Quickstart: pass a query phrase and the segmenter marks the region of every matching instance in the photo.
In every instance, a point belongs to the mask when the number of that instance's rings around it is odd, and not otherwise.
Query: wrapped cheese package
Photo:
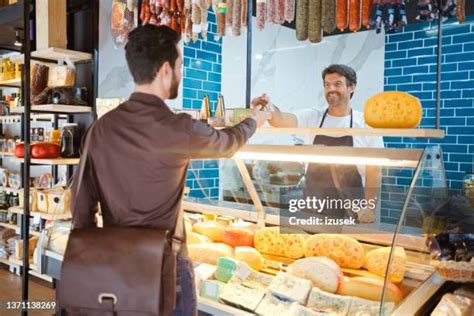
[[[237,283],[247,287],[252,288],[264,290],[266,290],[271,283],[273,279],[273,276],[266,274],[254,271],[251,272],[251,273],[246,276],[242,276],[242,274],[235,274],[231,279],[229,282]]]
[[[337,264],[330,259],[323,257],[312,257],[308,258],[300,259],[290,265],[287,270],[288,273],[294,276],[305,279],[310,280],[314,286],[331,293],[335,293],[337,290],[339,285],[343,278],[343,273]]]
[[[263,228],[257,231],[254,238],[255,248],[260,252],[264,254],[287,257],[293,259],[298,259],[304,256],[304,248],[305,237],[300,234],[280,234],[280,227],[270,227],[266,228]]]
[[[222,242],[225,228],[225,226],[220,223],[218,223],[214,221],[206,221],[202,222],[197,222],[197,223],[193,225],[193,231],[197,233],[205,236],[211,239],[212,241],[217,242]]]
[[[66,59],[58,62],[58,65],[52,66],[49,71],[48,87],[55,87],[64,86],[71,87],[75,85],[76,75],[76,70],[74,65],[67,57]]]
[[[192,261],[202,263],[206,263],[214,265],[217,265],[218,259],[221,257],[233,257],[233,249],[229,246],[225,244],[219,243],[203,243],[199,244],[193,244],[188,246],[188,254]]]
[[[311,281],[304,279],[298,278],[283,272],[279,272],[272,282],[268,288],[268,292],[279,298],[287,300],[293,302],[297,302],[305,306],[307,301],[310,293],[312,289],[312,285]]]
[[[382,247],[384,248],[375,249],[367,253],[366,261],[368,271],[377,275],[384,277],[385,276],[390,253],[391,247]],[[402,281],[405,273],[406,255],[404,248],[400,247],[395,247],[394,255],[389,275],[389,279],[391,282],[398,283]]]
[[[340,267],[357,269],[361,268],[365,262],[365,251],[361,244],[353,238],[346,236],[334,234],[316,234],[307,239],[304,246],[304,253],[306,257],[319,256],[333,259]]]
[[[251,312],[255,311],[257,307],[262,300],[265,295],[264,291],[259,289],[249,288],[239,284],[233,283],[229,283],[225,285],[220,294],[220,299],[227,304],[238,307]]]
[[[365,122],[370,126],[374,128],[415,128],[420,124],[423,112],[421,104],[419,99],[405,92],[391,91],[386,91],[373,96],[366,102],[364,112]]]

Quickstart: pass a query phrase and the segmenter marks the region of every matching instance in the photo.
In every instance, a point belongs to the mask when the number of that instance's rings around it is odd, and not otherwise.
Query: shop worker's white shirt
[[[298,128],[319,128],[322,119],[327,108],[319,109],[314,108],[298,111],[296,114],[298,122]],[[383,137],[379,136],[353,136],[354,147],[362,147],[366,148],[370,147],[375,148],[384,148]],[[343,117],[338,117],[332,116],[328,113],[323,124],[322,128],[350,128],[350,115]],[[365,124],[364,114],[361,112],[353,110],[353,124],[352,128],[371,128]],[[304,138],[304,145],[312,145],[316,134],[311,135],[306,135]],[[363,182],[365,185],[365,166],[357,166]],[[336,137],[333,135],[326,135],[332,137]]]

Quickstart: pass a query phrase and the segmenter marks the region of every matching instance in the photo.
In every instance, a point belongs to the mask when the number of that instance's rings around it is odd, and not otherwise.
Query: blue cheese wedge
[[[281,300],[271,294],[267,294],[258,306],[256,313],[258,315],[268,316],[272,316],[287,315],[289,312],[291,305],[291,303],[287,301]]]
[[[333,316],[333,314],[323,313],[314,311],[310,309],[300,305],[297,303],[292,303],[288,312],[288,316]]]
[[[381,302],[377,301],[373,301],[359,298],[355,297],[351,297],[351,301],[349,310],[347,314],[349,316],[375,316],[379,315]],[[395,304],[392,302],[385,302],[384,305],[384,310],[383,315],[390,315],[395,308]]]
[[[258,305],[264,297],[265,293],[263,290],[249,288],[239,284],[233,283],[227,283],[220,293],[220,300],[225,303],[248,311],[254,312]]]
[[[245,279],[241,279],[238,275],[234,275],[229,282],[240,284],[246,287],[252,288],[255,289],[260,289],[264,291],[266,290],[272,281],[273,280],[273,276],[266,274],[254,271],[252,271]]]
[[[351,297],[338,295],[326,292],[314,287],[311,292],[309,297],[307,306],[313,310],[321,312],[331,313],[331,315],[346,315],[349,309],[351,301]]]
[[[311,281],[292,276],[287,273],[279,272],[268,287],[268,292],[278,297],[291,302],[297,302],[302,305],[306,305],[307,300],[310,293],[312,289],[312,285]]]

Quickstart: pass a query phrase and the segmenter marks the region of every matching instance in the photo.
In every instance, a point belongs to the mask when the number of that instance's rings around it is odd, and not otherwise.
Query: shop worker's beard
[[[178,80],[177,76],[176,76],[173,71],[173,76],[171,86],[169,92],[169,99],[176,99],[178,95],[178,92],[180,84],[180,80]]]
[[[325,97],[327,102],[330,107],[339,107],[345,103],[344,100],[343,96],[338,92],[329,92],[331,93],[327,93]]]

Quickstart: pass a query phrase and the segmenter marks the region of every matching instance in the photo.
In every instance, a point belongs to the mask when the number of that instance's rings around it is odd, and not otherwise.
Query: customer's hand
[[[252,113],[251,118],[253,118],[257,123],[257,127],[261,127],[267,120],[271,119],[271,112],[263,109],[263,108],[261,105],[257,105],[252,108]]]
[[[268,110],[270,109],[270,101],[269,97],[265,94],[262,94],[261,96],[254,98],[251,102],[251,106],[250,106],[252,109],[258,106],[261,106]]]

